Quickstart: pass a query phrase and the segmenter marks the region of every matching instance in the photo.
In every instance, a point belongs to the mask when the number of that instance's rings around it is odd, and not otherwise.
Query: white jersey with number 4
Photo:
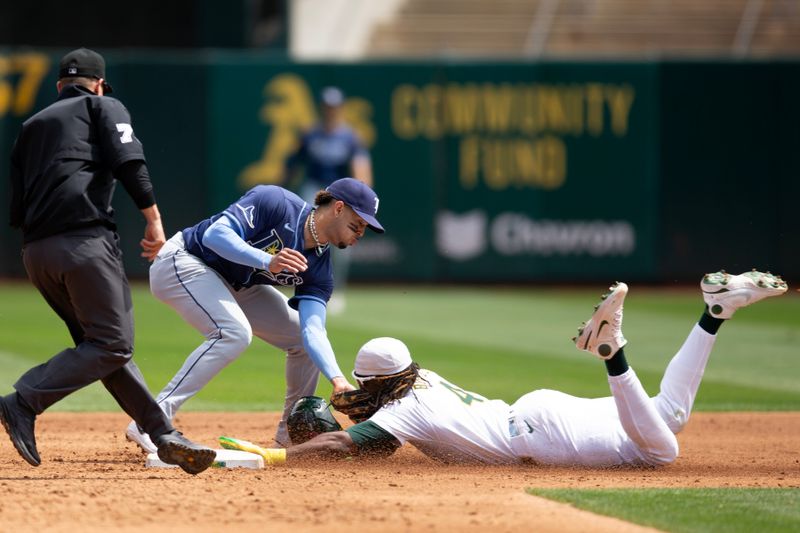
[[[403,443],[408,442],[430,457],[447,462],[514,463],[531,460],[539,464],[605,466],[625,464],[660,464],[657,459],[651,460],[629,436],[624,429],[613,397],[591,399],[574,397],[557,391],[542,389],[524,395],[511,406],[502,400],[489,400],[477,394],[459,388],[432,371],[420,370],[420,377],[412,390],[405,397],[382,408],[369,419]],[[654,433],[669,448],[675,437],[659,417]],[[639,382],[631,369],[623,379],[626,388]]]
[[[459,388],[432,371],[422,370],[414,387],[401,399],[384,406],[369,419],[402,443],[409,442],[428,456],[449,462],[474,461],[485,463],[517,463],[530,459],[540,464],[593,466],[636,465],[663,465],[674,461],[678,453],[678,444],[675,436],[687,422],[715,337],[695,326],[678,353],[672,359],[662,380],[660,393],[652,398],[648,396],[632,368],[620,375],[607,377],[612,396],[594,399],[580,398],[556,391],[543,389],[525,394],[511,406],[501,400],[489,400],[477,394]]]
[[[369,419],[403,443],[409,442],[428,456],[449,462],[509,463],[519,461],[510,446],[509,427],[510,406],[502,400],[489,400],[477,394],[461,389],[430,370],[420,369],[420,376],[411,391],[400,400],[387,404]]]

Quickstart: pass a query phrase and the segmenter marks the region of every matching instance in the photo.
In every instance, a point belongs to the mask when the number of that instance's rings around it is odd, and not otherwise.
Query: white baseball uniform
[[[449,462],[514,463],[530,460],[540,464],[561,465],[580,465],[596,467],[619,465],[661,465],[671,463],[678,456],[678,445],[675,436],[687,422],[707,362],[716,337],[696,325],[681,348],[669,364],[662,380],[660,393],[653,398],[648,397],[632,368],[620,376],[608,376],[612,397],[593,399],[579,398],[551,390],[538,390],[524,395],[512,405],[499,400],[489,400],[477,394],[459,388],[432,371],[422,370],[414,387],[401,399],[386,405],[368,419],[402,443],[409,442],[428,456]]]

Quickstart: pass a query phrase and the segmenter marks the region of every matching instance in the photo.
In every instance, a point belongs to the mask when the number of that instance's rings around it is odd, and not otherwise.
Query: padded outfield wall
[[[236,52],[166,53],[105,51],[115,92],[132,112],[135,132],[144,144],[168,234],[222,209],[255,183],[278,183],[284,160],[300,131],[317,120],[316,93],[327,84],[339,85],[347,94],[345,113],[371,150],[386,235],[366,237],[354,250],[353,278],[365,280],[438,281],[607,281],[612,278],[658,282],[696,280],[698,273],[723,267],[736,271],[754,266],[800,276],[798,177],[800,62],[703,63],[699,62],[594,63],[448,62],[341,64],[295,64],[258,54]],[[56,63],[63,51],[6,51],[0,54],[0,160],[6,161],[20,122],[54,99]],[[142,220],[123,190],[115,198],[129,273],[145,276],[147,264],[137,256]],[[2,224],[0,275],[22,275],[18,236]],[[0,166],[0,214],[7,221],[8,164]]]

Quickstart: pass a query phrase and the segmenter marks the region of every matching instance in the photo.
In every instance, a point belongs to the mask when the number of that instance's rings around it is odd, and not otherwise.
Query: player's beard
[[[336,246],[338,247],[336,248],[342,249],[342,250],[347,248],[348,246],[347,244],[343,242],[339,242]]]

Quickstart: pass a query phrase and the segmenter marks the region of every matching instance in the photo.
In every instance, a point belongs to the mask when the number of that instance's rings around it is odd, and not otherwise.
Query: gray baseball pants
[[[214,270],[197,257],[186,251],[182,235],[180,231],[164,245],[150,269],[150,283],[152,294],[172,307],[191,325],[205,337],[205,341],[189,354],[184,364],[157,397],[158,404],[170,420],[184,403],[198,392],[226,366],[235,360],[251,343],[253,335],[286,352],[286,392],[283,415],[275,437],[280,444],[290,443],[286,426],[286,419],[292,406],[300,397],[315,394],[320,372],[304,349],[300,332],[298,312],[288,306],[288,298],[273,286],[259,285],[236,291]]]

